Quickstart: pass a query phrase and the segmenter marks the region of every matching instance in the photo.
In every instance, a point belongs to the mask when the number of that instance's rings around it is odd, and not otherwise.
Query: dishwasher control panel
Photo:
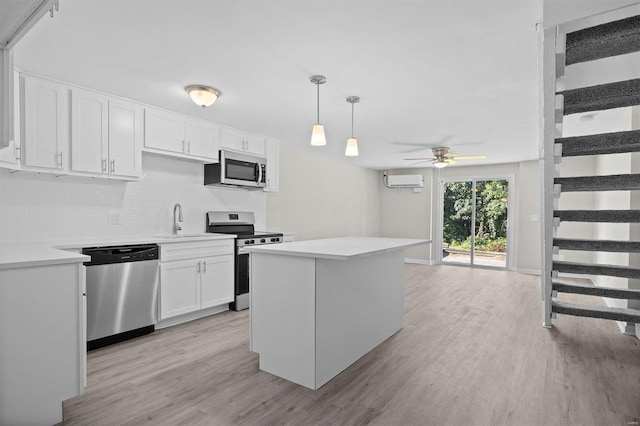
[[[155,244],[140,244],[136,245],[129,245],[117,246],[84,248],[82,251],[83,254],[91,256],[91,261],[83,263],[87,266],[94,265],[118,263],[157,260],[159,257],[159,247]]]

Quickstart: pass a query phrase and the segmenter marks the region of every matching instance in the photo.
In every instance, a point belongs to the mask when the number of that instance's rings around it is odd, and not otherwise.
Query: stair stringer
[[[562,161],[562,146],[554,147],[556,139],[562,139],[562,118],[564,114],[564,99],[556,94],[565,90],[564,71],[566,54],[565,47],[567,33],[622,19],[640,14],[640,5],[630,6],[545,29],[542,35],[541,103],[540,165],[541,193],[541,294],[543,301],[543,326],[551,327],[554,315],[552,305],[553,292],[551,279],[558,274],[553,271],[553,239],[556,235],[560,220],[554,218],[554,206],[557,210],[557,202],[561,192],[560,185],[554,185],[554,178],[559,176],[558,171]],[[595,277],[582,276],[593,280]],[[556,152],[559,147],[560,153]]]

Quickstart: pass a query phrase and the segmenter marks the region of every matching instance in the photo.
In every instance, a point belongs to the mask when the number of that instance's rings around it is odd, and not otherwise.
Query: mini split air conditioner
[[[390,187],[421,188],[424,187],[423,186],[423,175],[387,175],[387,186]]]

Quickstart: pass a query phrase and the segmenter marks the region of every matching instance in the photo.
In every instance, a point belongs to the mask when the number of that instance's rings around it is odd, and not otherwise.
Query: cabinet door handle
[[[185,153],[186,151],[185,147],[186,143],[185,145],[185,140],[182,140],[182,152]]]
[[[197,273],[200,274],[201,272],[201,262],[198,262],[197,265]]]
[[[63,153],[61,150],[58,154],[58,164],[59,168],[63,168]]]
[[[111,173],[115,173],[115,159],[112,159],[111,162]]]
[[[190,154],[190,141],[188,141],[187,144],[187,153]]]
[[[207,262],[205,261],[203,261],[203,272],[206,273],[207,271]]]
[[[16,160],[20,160],[21,158],[21,148],[20,146],[16,146],[15,149],[15,154]]]
[[[107,172],[107,158],[103,158],[102,163],[102,172],[105,173]]]

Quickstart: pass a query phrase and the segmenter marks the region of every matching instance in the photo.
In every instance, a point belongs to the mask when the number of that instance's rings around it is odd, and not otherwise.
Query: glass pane
[[[255,182],[257,177],[256,168],[256,163],[241,161],[233,159],[226,159],[225,167],[226,169],[226,178],[240,180]]]
[[[476,181],[476,206],[474,264],[480,265],[506,268],[507,228],[508,196],[508,180],[490,180],[488,181]]]
[[[443,248],[442,259],[444,263],[454,263],[471,264],[471,239],[472,217],[472,181],[463,181],[461,182],[449,182],[444,184],[444,195],[443,234],[442,238],[443,244]]]

